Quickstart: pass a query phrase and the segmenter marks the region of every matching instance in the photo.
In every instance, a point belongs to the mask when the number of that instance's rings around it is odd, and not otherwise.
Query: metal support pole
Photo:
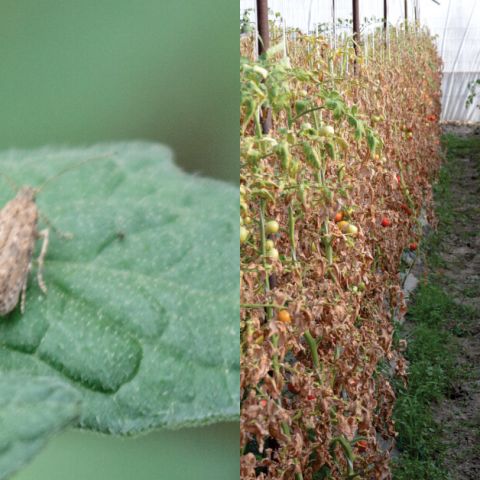
[[[335,0],[332,0],[332,26],[333,24],[332,30],[332,34],[333,40],[332,45],[335,50],[336,48],[336,40],[337,36],[336,25],[336,4]]]
[[[407,32],[408,28],[408,0],[404,0],[404,7],[405,25],[405,29]]]
[[[360,29],[359,4],[359,0],[352,0],[353,25],[353,40],[354,44],[355,56],[358,57],[359,50],[360,34]],[[355,61],[354,67],[356,72],[357,66],[357,61],[355,57]]]
[[[388,1],[384,0],[383,5],[383,25],[384,35],[385,47],[387,47],[388,39]]]
[[[268,15],[268,0],[256,0],[257,12],[257,23],[259,40],[258,41],[258,51],[260,56],[266,52],[270,45]],[[262,108],[261,115],[262,132],[266,134],[269,132],[272,126],[272,119],[271,110],[267,108]]]
[[[269,41],[269,34],[268,11],[268,0],[256,0],[257,8],[257,22],[259,38],[258,49],[260,56],[268,50],[270,42]]]

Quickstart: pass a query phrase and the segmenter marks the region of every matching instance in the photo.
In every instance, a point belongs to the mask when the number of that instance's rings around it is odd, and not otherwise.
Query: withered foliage
[[[299,35],[289,43],[289,63],[276,53],[256,63],[251,58],[252,44],[244,40],[241,74],[241,222],[242,226],[241,263],[241,479],[390,479],[389,458],[396,432],[391,416],[395,397],[391,384],[392,375],[406,376],[405,360],[392,345],[393,320],[405,311],[398,269],[402,252],[420,240],[419,216],[427,214],[431,222],[431,184],[439,165],[440,61],[429,34],[422,31],[392,33],[388,50],[378,35],[376,51],[358,60],[355,74],[351,49],[332,51],[324,40]],[[266,115],[266,106],[271,109],[273,128],[268,134],[262,134],[261,117]],[[265,227],[270,220],[276,220],[281,229]]]

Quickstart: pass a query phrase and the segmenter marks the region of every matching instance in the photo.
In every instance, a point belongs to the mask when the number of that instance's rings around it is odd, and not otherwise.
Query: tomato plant
[[[253,37],[242,42],[240,127],[241,131],[241,218],[249,237],[241,246],[241,401],[242,479],[255,479],[259,471],[274,479],[314,478],[328,471],[329,479],[388,477],[387,455],[376,442],[378,434],[393,440],[396,431],[391,419],[394,398],[390,377],[379,366],[394,357],[400,375],[406,369],[402,355],[392,348],[393,313],[403,309],[398,270],[403,250],[421,235],[415,217],[423,207],[431,218],[431,183],[439,164],[440,64],[432,39],[423,30],[411,35],[392,29],[392,40],[388,51],[382,50],[383,38],[376,36],[377,52],[361,53],[354,71],[352,44],[345,43],[333,51],[325,38],[297,34],[287,42],[288,59],[275,48],[255,62]],[[265,133],[261,123],[267,111],[272,119],[272,129]],[[259,400],[269,399],[264,409],[259,410]]]

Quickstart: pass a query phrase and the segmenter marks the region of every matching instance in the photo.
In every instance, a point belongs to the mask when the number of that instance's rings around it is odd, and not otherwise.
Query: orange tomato
[[[278,313],[277,318],[278,316],[278,320],[284,323],[291,323],[291,317],[289,312],[287,311],[289,310],[280,310]]]
[[[349,226],[349,223],[345,221],[340,221],[337,225],[340,230],[344,233],[345,233]]]

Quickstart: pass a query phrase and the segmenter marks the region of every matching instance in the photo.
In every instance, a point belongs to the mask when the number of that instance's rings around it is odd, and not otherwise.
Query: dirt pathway
[[[450,395],[434,411],[436,419],[442,426],[444,432],[442,441],[447,447],[445,458],[445,467],[453,479],[480,479],[480,246],[480,131],[473,132],[460,128],[449,128],[449,132],[461,137],[471,139],[476,136],[479,140],[474,150],[459,151],[456,170],[452,172],[451,189],[453,212],[453,228],[442,244],[440,255],[444,263],[438,272],[445,290],[456,302],[476,310],[471,319],[462,324],[461,331],[456,334],[460,352],[455,362],[465,373],[462,380],[453,388]]]

